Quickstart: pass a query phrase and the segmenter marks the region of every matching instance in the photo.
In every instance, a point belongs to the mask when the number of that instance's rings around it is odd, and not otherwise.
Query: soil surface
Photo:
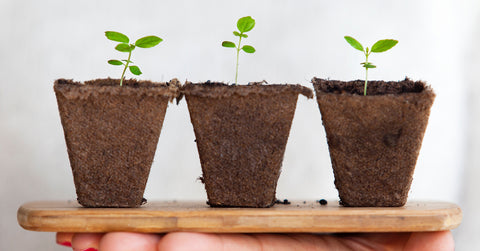
[[[413,81],[407,78],[405,80],[399,81],[391,81],[387,82],[383,81],[368,81],[367,88],[367,95],[380,95],[391,94],[414,93],[420,93],[428,89],[431,90],[431,87],[426,85],[426,83],[421,81]],[[364,95],[364,88],[365,80],[358,80],[346,82],[342,81],[334,80],[326,80],[317,78],[313,78],[312,82],[318,84],[314,86],[316,91],[322,93],[345,94],[353,94]]]
[[[253,82],[246,85],[230,85],[220,82],[212,82],[208,81],[204,83],[195,83],[187,82],[182,88],[182,93],[195,96],[202,97],[222,98],[234,95],[245,96],[252,94],[267,96],[288,92],[296,95],[301,94],[309,98],[313,98],[313,93],[311,89],[297,84],[265,84],[265,82]]]

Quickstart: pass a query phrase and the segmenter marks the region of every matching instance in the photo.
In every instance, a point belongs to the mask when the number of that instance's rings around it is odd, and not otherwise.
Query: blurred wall
[[[463,65],[464,74],[465,78],[468,83],[467,109],[468,115],[466,121],[465,129],[467,137],[466,145],[465,158],[466,163],[463,177],[460,188],[461,189],[460,204],[463,210],[464,220],[461,226],[456,233],[456,237],[458,250],[474,250],[474,247],[480,247],[480,240],[478,236],[480,232],[479,228],[480,224],[480,204],[479,195],[480,187],[478,180],[480,177],[480,90],[480,51],[478,48],[478,42],[480,38],[480,12],[477,8],[474,24],[470,34],[466,38],[469,48],[464,54],[465,61]]]
[[[415,80],[425,80],[433,87],[437,94],[415,173],[409,199],[450,201],[461,205],[465,213],[464,225],[454,231],[458,250],[469,250],[478,238],[472,238],[480,217],[474,213],[480,209],[474,193],[480,188],[473,178],[478,176],[479,127],[478,76],[480,50],[474,42],[479,40],[479,4],[476,0],[368,1],[267,0],[261,1],[247,0],[239,2],[212,0],[120,1],[0,0],[0,70],[2,78],[0,85],[0,233],[0,250],[65,250],[54,244],[54,234],[29,232],[20,228],[16,222],[16,211],[21,204],[33,200],[60,200],[75,199],[75,192],[52,85],[56,78],[70,78],[81,81],[108,76],[118,78],[121,70],[106,63],[108,59],[124,56],[112,49],[116,45],[102,35],[107,30],[121,31],[133,38],[154,34],[165,39],[158,47],[144,51],[136,49],[132,57],[145,73],[139,78],[160,81],[176,78],[197,82],[211,80],[232,82],[234,75],[234,52],[220,46],[221,41],[233,39],[232,32],[239,17],[250,15],[258,22],[246,41],[258,50],[254,55],[241,55],[239,82],[266,80],[270,83],[297,83],[311,87],[309,81],[313,76],[343,80],[362,79],[364,72],[358,63],[363,62],[362,54],[349,47],[343,39],[343,35],[352,35],[367,46],[379,39],[394,38],[401,42],[391,51],[369,57],[379,68],[369,71],[370,79],[399,80],[407,76]],[[278,198],[300,199],[337,198],[324,131],[316,102],[300,97],[298,104],[277,189]],[[196,179],[202,174],[186,105],[184,101],[179,105],[169,105],[145,197],[150,200],[207,200],[203,185]]]

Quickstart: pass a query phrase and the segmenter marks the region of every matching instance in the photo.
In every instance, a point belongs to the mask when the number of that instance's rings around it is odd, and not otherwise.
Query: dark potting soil
[[[181,88],[186,97],[191,120],[194,128],[206,191],[210,205],[216,207],[271,207],[275,202],[275,193],[285,148],[296,106],[298,94],[302,94],[308,97],[313,97],[311,89],[298,85],[263,85],[259,83],[248,85],[233,86],[220,83],[207,82],[203,84],[196,84],[188,83]]]
[[[327,200],[323,199],[319,199],[321,200],[317,200],[318,203],[323,206],[328,204]]]
[[[315,89],[324,127],[326,132],[335,180],[342,204],[346,206],[400,206],[405,205],[412,180],[414,169],[428,121],[431,106],[435,97],[433,90],[423,82],[406,79],[398,82],[368,81],[368,87],[367,96],[363,96],[364,80],[345,82],[314,78],[312,82]]]
[[[368,81],[367,88],[367,96],[376,95],[396,94],[409,93],[420,93],[425,90],[431,88],[421,81],[413,81],[407,78],[405,80],[399,81],[391,81],[387,82],[383,81]],[[315,90],[324,93],[343,94],[351,94],[364,95],[364,88],[365,80],[358,80],[346,82],[342,81],[334,80],[327,80],[315,78],[311,82],[319,84],[315,86]]]
[[[234,96],[246,96],[250,94],[254,94],[264,96],[268,96],[285,93],[292,93],[296,95],[301,94],[309,98],[313,98],[313,93],[311,89],[297,84],[266,84],[263,82],[252,82],[247,85],[231,85],[220,82],[212,82],[208,81],[204,83],[193,83],[187,82],[182,88],[182,94],[192,95],[207,98],[205,97],[218,98],[224,98]]]
[[[278,199],[275,201],[275,204],[279,204],[290,205],[291,203],[288,199],[284,199],[283,201]]]
[[[100,79],[88,81],[84,84],[70,80],[60,79],[55,82],[54,87],[57,99],[75,185],[79,204],[88,207],[136,207],[144,203],[143,194],[156,148],[168,102],[178,95],[178,80],[173,80],[167,84],[159,84],[146,81],[126,80],[123,86],[119,86],[119,80],[111,79]]]

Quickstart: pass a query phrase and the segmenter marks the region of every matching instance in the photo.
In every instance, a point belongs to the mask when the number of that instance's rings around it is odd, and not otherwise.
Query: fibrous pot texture
[[[406,79],[398,82],[368,81],[368,87],[367,96],[363,96],[364,80],[346,82],[314,78],[312,82],[315,90],[327,138],[331,160],[335,178],[335,184],[342,204],[346,206],[371,206],[375,207],[390,206],[402,206],[406,203],[417,159],[427,125],[431,107],[435,97],[433,90],[423,82]]]
[[[286,145],[299,93],[311,98],[314,94],[310,89],[297,85],[268,85],[256,84],[237,86],[208,82],[199,84],[187,83],[182,89],[187,101],[190,116],[194,129],[203,175],[202,180],[205,184],[209,205],[216,207],[271,207],[275,201],[275,194]]]
[[[63,79],[59,79],[54,84],[57,101],[75,184],[78,202],[85,207],[138,207],[144,202],[143,195],[159,137],[168,102],[178,95],[178,81],[173,80],[169,83],[155,83],[147,81],[125,80],[123,86],[119,86],[119,79],[99,79],[81,83]]]

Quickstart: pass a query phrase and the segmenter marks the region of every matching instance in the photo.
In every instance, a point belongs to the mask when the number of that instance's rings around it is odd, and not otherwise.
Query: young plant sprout
[[[375,43],[370,49],[367,47],[364,49],[362,45],[355,39],[354,38],[349,36],[344,36],[345,40],[354,48],[363,52],[366,58],[365,62],[361,63],[362,66],[365,67],[366,71],[366,75],[364,89],[364,95],[365,97],[367,92],[368,76],[368,69],[372,68],[376,68],[377,67],[370,62],[368,60],[369,55],[373,52],[377,53],[384,52],[390,49],[395,46],[398,42],[397,40],[389,39],[380,40]]]
[[[242,38],[247,38],[248,36],[247,34],[243,34],[253,29],[255,25],[255,20],[249,16],[248,16],[240,18],[237,22],[237,25],[238,31],[234,31],[233,34],[238,37],[239,37],[238,46],[234,43],[229,41],[223,41],[222,44],[223,47],[231,48],[235,48],[237,53],[236,56],[236,66],[235,83],[237,83],[238,75],[239,56],[240,50],[242,50],[247,53],[253,53],[255,52],[255,48],[249,45],[245,45],[241,48],[241,42]]]
[[[129,52],[127,60],[109,60],[108,63],[112,65],[125,65],[121,77],[120,82],[120,86],[122,86],[125,74],[127,68],[129,68],[130,72],[135,75],[141,75],[142,73],[139,67],[135,65],[130,65],[133,64],[131,57],[132,52],[136,47],[145,48],[150,48],[155,46],[164,40],[156,36],[147,36],[139,39],[133,44],[129,44],[129,38],[125,35],[121,33],[113,31],[106,31],[105,34],[108,39],[117,42],[121,42],[114,48],[118,51],[123,52]]]

